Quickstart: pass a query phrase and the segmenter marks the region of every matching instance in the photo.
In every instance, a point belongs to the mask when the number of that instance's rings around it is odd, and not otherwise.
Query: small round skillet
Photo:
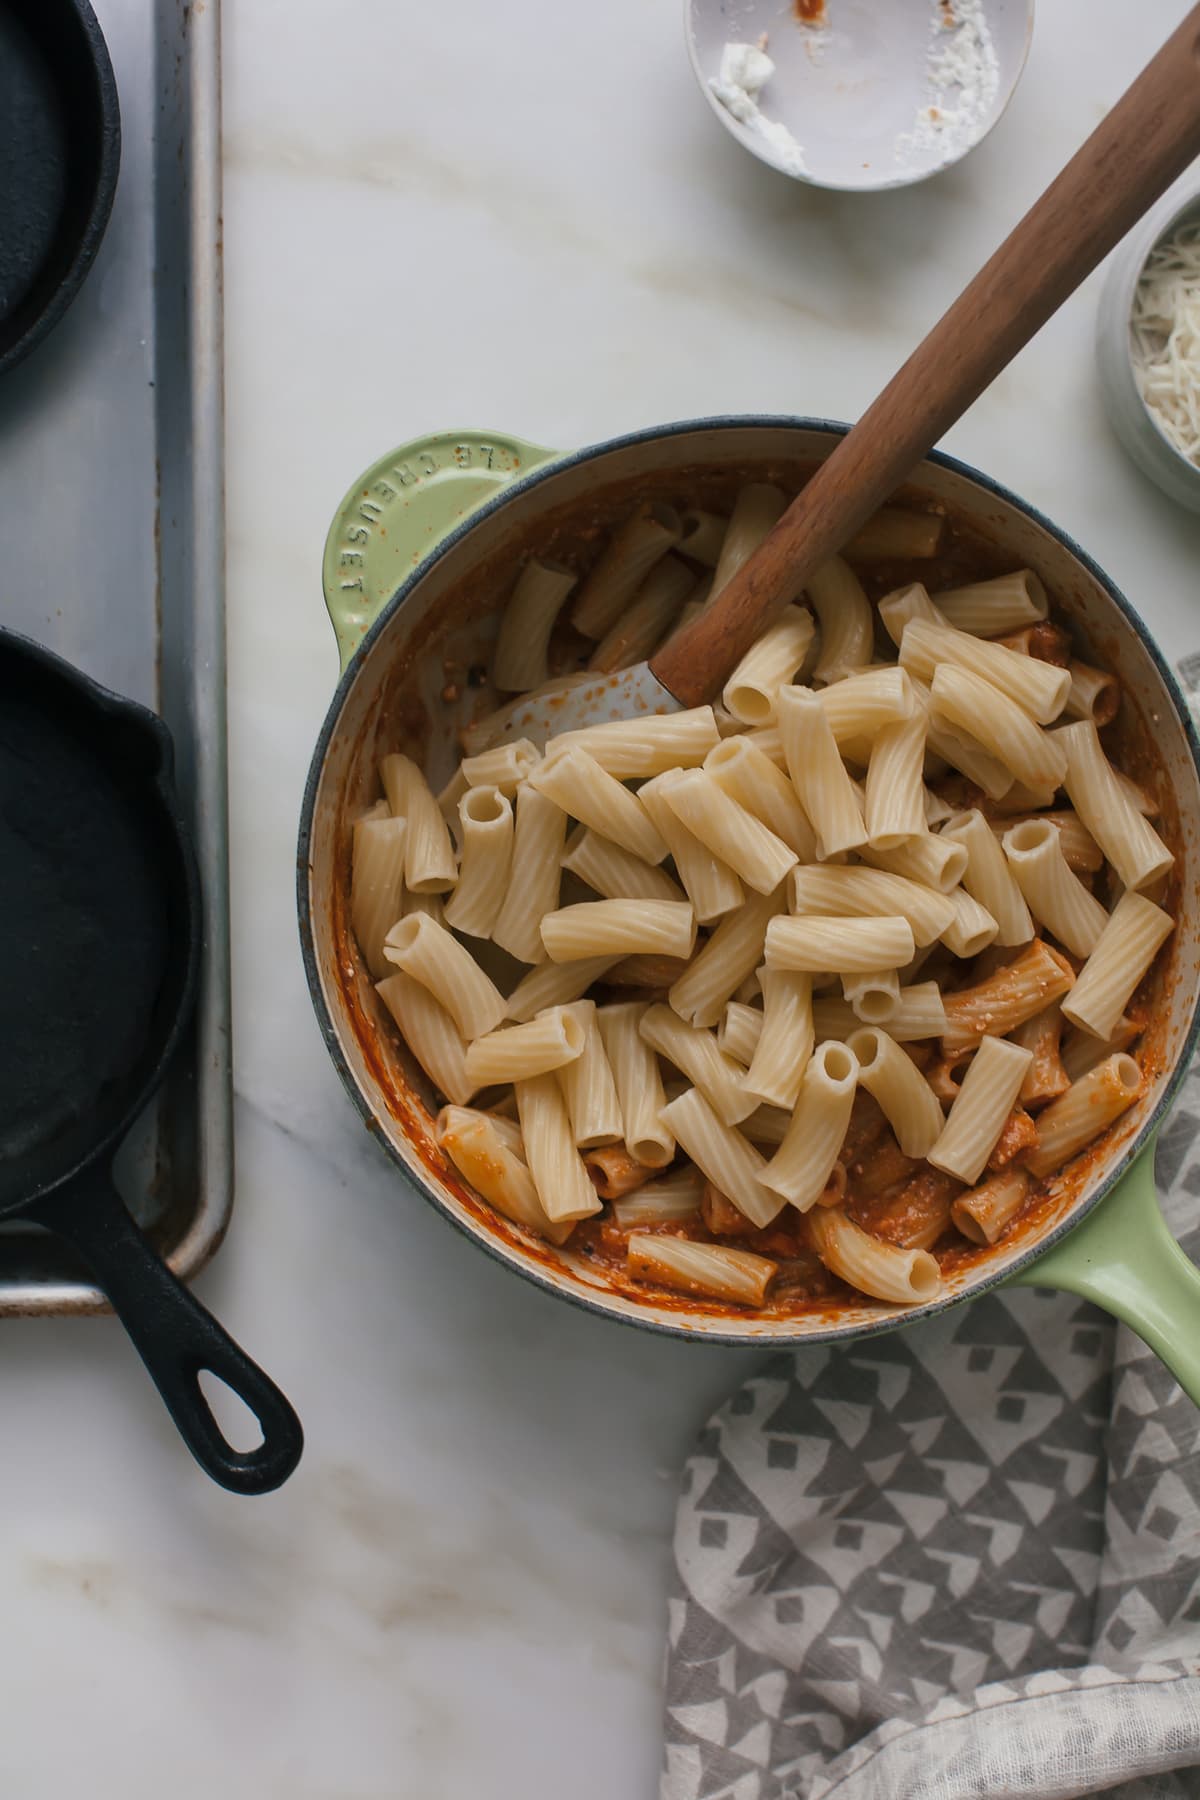
[[[113,202],[120,160],[120,115],[113,70],[100,28],[87,0],[0,0],[0,372],[22,359],[65,313],[89,270],[105,230]]]
[[[289,1402],[169,1271],[128,1213],[112,1183],[111,1164],[117,1145],[160,1081],[192,1008],[202,935],[199,881],[171,785],[173,750],[169,732],[155,715],[105,691],[50,653],[14,634],[0,631],[0,1217],[34,1220],[69,1242],[87,1263],[133,1340],[189,1449],[216,1482],[241,1494],[268,1492],[288,1478],[302,1453],[302,1428]],[[259,1420],[264,1442],[251,1452],[236,1452],[224,1438],[198,1382],[208,1369],[246,1402]]]

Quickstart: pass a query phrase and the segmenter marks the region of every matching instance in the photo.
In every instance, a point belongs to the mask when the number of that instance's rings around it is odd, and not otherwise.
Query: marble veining
[[[835,196],[795,186],[745,155],[709,114],[687,68],[680,0],[390,6],[356,0],[225,0],[230,726],[238,1201],[231,1238],[200,1290],[294,1397],[309,1432],[305,1462],[283,1493],[263,1503],[233,1500],[197,1476],[112,1322],[7,1324],[3,1333],[0,1605],[8,1625],[0,1785],[20,1800],[57,1800],[76,1786],[129,1800],[225,1793],[233,1800],[632,1800],[655,1789],[666,1568],[676,1474],[696,1427],[756,1357],[655,1339],[569,1310],[485,1259],[404,1187],[343,1094],[312,1019],[297,946],[292,880],[296,823],[309,754],[337,674],[332,635],[320,604],[319,557],[330,514],[352,476],[394,442],[437,428],[480,426],[567,446],[659,420],[736,410],[855,415],[1186,9],[1061,0],[1040,8],[1029,66],[1009,112],[977,153],[928,185],[884,196]],[[1094,278],[952,433],[947,446],[1007,482],[1076,534],[1134,599],[1173,658],[1200,645],[1194,597],[1200,523],[1174,509],[1131,467],[1103,424],[1092,361]],[[96,0],[102,21],[127,21],[142,0]]]

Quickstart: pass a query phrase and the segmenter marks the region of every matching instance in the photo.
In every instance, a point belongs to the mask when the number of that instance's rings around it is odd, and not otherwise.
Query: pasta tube
[[[645,1166],[660,1167],[670,1162],[675,1152],[674,1139],[661,1117],[665,1096],[656,1055],[639,1031],[647,1006],[635,1002],[602,1007],[597,1014],[601,1036],[616,1086],[622,1119],[622,1136],[629,1153]]]
[[[351,915],[353,932],[372,976],[379,980],[391,970],[383,951],[384,940],[391,927],[402,914],[404,855],[406,820],[390,817],[359,819],[354,823],[352,841]]]
[[[552,1223],[544,1211],[527,1164],[512,1150],[499,1128],[500,1122],[487,1113],[453,1105],[442,1108],[435,1123],[435,1140],[465,1178],[493,1208],[507,1218],[560,1246],[572,1232],[574,1222]]]
[[[791,912],[803,916],[811,913],[869,917],[900,915],[908,920],[916,944],[925,945],[935,942],[954,920],[954,905],[950,898],[908,878],[871,868],[841,867],[798,867],[789,879]]]
[[[650,655],[674,621],[685,598],[696,586],[692,570],[669,553],[649,573],[631,600],[596,647],[587,665],[590,671],[602,673],[629,667]]]
[[[961,843],[966,850],[967,862],[962,881],[967,893],[989,913],[997,925],[996,942],[1007,948],[1029,942],[1034,936],[1033,920],[1018,881],[988,823],[978,810],[955,815],[944,827],[941,836]]]
[[[803,973],[763,968],[760,973],[764,1004],[759,1031],[743,1084],[744,1091],[762,1103],[791,1111],[798,1099],[805,1070],[814,1048],[811,977]]]
[[[975,1047],[987,1033],[1005,1035],[1065,994],[1073,985],[1075,975],[1064,957],[1037,938],[1024,953],[976,985],[942,996],[947,1025],[943,1034],[943,1051],[952,1055]]]
[[[816,837],[790,781],[779,766],[748,736],[733,736],[724,740],[710,752],[703,767],[721,789],[765,825],[805,863],[816,859]]]
[[[810,1236],[819,1257],[831,1271],[863,1293],[886,1302],[901,1305],[924,1304],[936,1298],[941,1286],[941,1274],[935,1258],[925,1249],[903,1249],[877,1239],[853,1223],[840,1208],[818,1209],[810,1214]]]
[[[584,751],[606,772],[621,781],[646,778],[680,768],[698,766],[721,739],[711,705],[672,713],[613,721],[562,733],[549,739],[545,753],[547,761],[575,749]]]
[[[529,778],[529,785],[555,802],[563,811],[622,847],[632,855],[652,865],[663,861],[668,849],[638,798],[599,765],[584,749],[573,749],[547,759]]]
[[[912,583],[891,592],[879,602],[878,609],[881,621],[895,644],[899,647],[909,621],[920,620],[935,624],[946,624],[945,617],[931,600],[923,583]]]
[[[572,905],[546,915],[541,922],[541,937],[548,955],[555,963],[576,961],[584,957],[641,953],[689,958],[695,945],[696,921],[691,904],[640,900],[605,900]]]
[[[509,882],[513,839],[513,815],[511,802],[498,787],[470,787],[459,802],[462,857],[458,884],[445,906],[444,919],[451,928],[483,939],[489,938],[497,920]]]
[[[654,564],[678,543],[683,531],[682,522],[674,508],[658,502],[644,503],[616,530],[603,554],[583,583],[572,611],[571,622],[582,637],[601,639],[625,609]]]
[[[772,918],[766,930],[765,951],[767,967],[811,972],[868,973],[877,970],[899,968],[911,960],[915,947],[912,929],[907,919],[896,915],[867,918],[806,916]]]
[[[1062,1063],[1069,1082],[1074,1082],[1107,1057],[1127,1048],[1140,1036],[1145,1026],[1140,1018],[1122,1017],[1108,1039],[1098,1039],[1089,1032],[1073,1027],[1062,1046]]]
[[[647,781],[639,791],[638,798],[666,843],[680,879],[700,923],[707,924],[739,908],[743,899],[743,889],[736,875],[688,830],[668,802],[668,789],[679,777],[679,771],[671,771]]]
[[[976,674],[941,662],[932,677],[933,719],[968,732],[1013,775],[1035,792],[1051,794],[1062,784],[1066,771],[1066,755],[1058,736],[1045,733],[1020,706]]]
[[[587,1149],[582,1159],[601,1198],[612,1199],[638,1189],[653,1175],[654,1169],[641,1163],[630,1155],[624,1144],[612,1144]]]
[[[575,874],[587,885],[606,898],[649,899],[683,902],[686,897],[676,882],[662,870],[634,856],[608,838],[582,826],[572,837],[562,858],[562,866]]]
[[[935,604],[948,622],[957,629],[985,638],[994,637],[1046,619],[1049,607],[1046,591],[1040,579],[1033,571],[1026,569],[1011,574],[938,592],[934,597]]]
[[[833,556],[808,578],[807,591],[821,628],[820,651],[813,678],[823,683],[833,683],[865,667],[873,655],[874,627],[872,609],[862,585],[848,564],[841,557]]]
[[[956,1197],[951,1208],[951,1220],[964,1237],[978,1244],[994,1244],[1023,1207],[1032,1187],[1032,1179],[1025,1168],[1011,1167]]]
[[[909,718],[885,724],[874,737],[866,777],[865,822],[869,843],[880,850],[893,849],[928,830],[926,814],[927,796],[923,780],[927,727],[927,718],[919,710]]]
[[[697,1216],[706,1180],[699,1170],[689,1165],[683,1165],[615,1200],[612,1207],[612,1216],[618,1227],[626,1231],[662,1224],[680,1223]]]
[[[716,1025],[724,1005],[762,960],[768,921],[784,909],[783,887],[768,896],[754,895],[722,921],[696,957],[670,988],[668,999],[673,1010],[693,1024],[706,1027]]]
[[[671,1236],[634,1232],[628,1237],[627,1262],[629,1273],[638,1280],[654,1281],[673,1290],[749,1305],[762,1305],[778,1264],[757,1254]]]
[[[678,552],[709,569],[716,569],[729,521],[726,517],[700,508],[692,508],[682,513],[683,533],[677,546]]]
[[[940,1036],[946,1031],[947,1019],[938,982],[928,981],[901,988],[897,1007],[886,1022],[888,1035],[898,1042],[913,1042]],[[818,1043],[831,1038],[846,1040],[861,1024],[851,1004],[841,998],[821,997],[814,1000],[814,1028]]]
[[[865,1024],[877,1025],[889,1021],[899,1006],[900,988],[898,972],[893,969],[853,975],[842,975],[843,996],[850,1004],[857,1018]]]
[[[566,815],[553,800],[526,782],[518,791],[509,883],[492,931],[492,940],[521,961],[533,963],[543,960],[545,953],[540,932],[541,919],[558,907],[562,855],[566,830]]]
[[[860,853],[863,859],[871,868],[898,875],[943,894],[949,894],[960,882],[967,864],[967,852],[963,845],[947,839],[941,834],[927,834],[909,839],[896,847],[885,850],[876,846],[865,846]]]
[[[1038,1121],[1039,1145],[1026,1159],[1030,1174],[1039,1179],[1058,1170],[1097,1137],[1141,1096],[1144,1084],[1142,1071],[1133,1057],[1120,1052],[1097,1064],[1041,1113]]]
[[[1121,696],[1120,685],[1115,675],[1072,660],[1069,665],[1070,687],[1064,711],[1067,718],[1089,720],[1099,729],[1110,723],[1116,716],[1120,706]]]
[[[566,1004],[583,996],[589,988],[609,971],[620,958],[615,955],[603,955],[559,963],[545,962],[531,969],[512,991],[506,1004],[506,1018],[525,1023],[546,1009]]]
[[[1003,837],[1003,850],[1029,908],[1041,925],[1076,956],[1087,957],[1095,947],[1109,919],[1104,908],[1069,868],[1062,850],[1059,834],[1051,824],[1030,819],[1010,829]]]
[[[582,1053],[578,1058],[564,1063],[558,1068],[558,1078],[566,1103],[576,1144],[582,1149],[621,1142],[623,1129],[622,1111],[614,1079],[598,1026],[596,1005],[591,1000],[581,999],[562,1009],[576,1023],[582,1038]]]
[[[1032,1053],[1004,1039],[990,1036],[983,1039],[965,1074],[942,1131],[926,1158],[933,1166],[971,1185],[978,1180],[1011,1112],[1032,1061]]]
[[[382,760],[380,772],[392,815],[406,819],[405,852],[405,884],[414,893],[442,893],[454,886],[458,876],[457,864],[448,827],[420,768],[407,756],[392,754]]]
[[[797,853],[750,812],[730,797],[705,769],[680,772],[663,790],[668,805],[687,829],[748,886],[763,895],[773,893],[797,862]]]
[[[568,1112],[556,1075],[548,1073],[515,1083],[516,1101],[528,1167],[544,1211],[554,1224],[589,1217],[603,1208],[576,1147]]]
[[[778,487],[764,483],[748,483],[740,489],[723,539],[710,594],[710,601],[717,596],[765,538],[781,516],[787,505],[786,497]]]
[[[757,1105],[757,1097],[745,1091],[740,1066],[719,1049],[714,1035],[710,1031],[684,1023],[669,1007],[660,1004],[648,1007],[639,1022],[639,1033],[644,1043],[671,1062],[702,1092],[724,1124],[734,1126],[751,1114]]]
[[[777,712],[788,771],[803,808],[817,835],[818,853],[823,860],[866,843],[866,830],[859,801],[841,758],[834,736],[818,697],[808,688],[793,687],[780,690],[777,700]]]
[[[1033,1060],[1017,1099],[1023,1106],[1040,1105],[1059,1096],[1071,1084],[1060,1055],[1062,1018],[1060,1005],[1054,1003],[1019,1026],[1010,1034],[1014,1042],[1031,1052]]]
[[[465,759],[460,766],[460,773],[467,788],[496,787],[511,800],[519,786],[532,772],[541,760],[541,754],[529,739],[520,739],[493,747]]]
[[[944,1121],[941,1106],[927,1082],[907,1055],[885,1031],[872,1027],[855,1031],[847,1041],[847,1046],[858,1062],[858,1082],[871,1093],[882,1109],[904,1154],[915,1159],[924,1159],[942,1132]]]
[[[895,664],[851,674],[820,690],[816,696],[839,746],[858,738],[872,739],[877,732],[889,725],[910,720],[918,709],[912,684],[903,668]]]
[[[454,1021],[429,990],[406,974],[396,973],[376,984],[376,991],[394,1020],[406,1044],[434,1086],[453,1103],[464,1106],[476,1092],[476,1085],[467,1074],[465,1063],[466,1042]]]
[[[1005,831],[1020,823],[1034,818],[1052,825],[1058,832],[1068,866],[1076,873],[1095,873],[1104,866],[1104,854],[1074,812],[1066,809],[1057,811],[1017,812],[996,821],[989,828],[1001,838]]]
[[[804,608],[790,605],[767,629],[741,658],[725,685],[722,696],[724,704],[733,717],[748,725],[762,726],[775,718],[776,697],[780,688],[793,680],[804,664],[813,641],[815,627],[811,614]]]
[[[548,680],[547,650],[554,623],[570,590],[575,586],[576,575],[560,565],[533,557],[522,570],[503,613],[493,660],[493,684],[498,691],[523,692],[538,688]]]
[[[1125,793],[1100,744],[1095,725],[1089,720],[1061,727],[1054,735],[1066,754],[1066,789],[1078,816],[1116,870],[1125,888],[1140,889],[1167,872],[1175,861],[1172,853]]]
[[[1069,1021],[1103,1040],[1113,1036],[1125,1006],[1175,924],[1170,915],[1138,893],[1126,892],[1108,919],[1061,1009]]]
[[[692,1087],[667,1104],[661,1117],[693,1164],[760,1229],[770,1224],[781,1209],[784,1200],[764,1187],[757,1178],[766,1163],[760,1152],[736,1129],[723,1123],[699,1089]]]
[[[492,1031],[474,1040],[466,1051],[467,1074],[479,1087],[512,1082],[552,1071],[581,1058],[585,1049],[586,1027],[574,1008],[560,1006],[546,1011],[530,1022]]]
[[[816,1050],[804,1071],[799,1097],[787,1135],[773,1158],[759,1174],[758,1180],[804,1213],[812,1208],[825,1190],[848,1128],[858,1072],[857,1060],[846,1045],[828,1041]]]
[[[723,1017],[717,1029],[718,1048],[748,1069],[763,1029],[764,1016],[762,1011],[753,1006],[735,1001],[726,1003]]]
[[[492,1030],[505,1015],[505,1000],[473,957],[445,928],[423,914],[413,914],[397,922],[388,933],[383,950],[387,960],[425,986],[452,1017],[464,1037],[470,1040]]]
[[[972,958],[997,939],[998,923],[988,910],[963,889],[953,890],[949,897],[955,908],[955,918],[943,934],[943,941],[955,956],[964,959]]]
[[[1040,725],[1054,722],[1066,705],[1071,685],[1070,671],[947,626],[914,619],[905,628],[900,648],[900,665],[916,678],[931,684],[938,666],[949,665],[979,676],[1023,709]]]

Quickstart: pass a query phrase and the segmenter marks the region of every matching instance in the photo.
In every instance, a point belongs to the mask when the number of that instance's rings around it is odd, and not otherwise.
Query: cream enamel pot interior
[[[343,672],[316,747],[304,800],[299,844],[298,895],[303,950],[313,1002],[330,1053],[356,1105],[413,1187],[491,1255],[550,1291],[611,1317],[708,1342],[798,1344],[895,1328],[1006,1280],[1070,1288],[1123,1317],[1160,1352],[1200,1402],[1200,1275],[1165,1231],[1153,1191],[1153,1138],[1194,1044],[1200,913],[1194,899],[1200,867],[1200,746],[1174,679],[1132,608],[1084,553],[1024,503],[959,462],[935,454],[921,466],[908,492],[936,503],[1012,565],[1036,569],[1092,657],[1117,670],[1160,760],[1166,830],[1178,855],[1178,918],[1148,1040],[1153,1071],[1145,1093],[1098,1153],[1085,1154],[1035,1215],[1003,1242],[952,1271],[937,1302],[905,1311],[866,1300],[795,1316],[743,1316],[716,1304],[639,1293],[498,1218],[467,1189],[433,1143],[428,1083],[397,1038],[354,948],[348,920],[350,821],[375,795],[379,754],[419,740],[434,790],[447,781],[458,759],[455,730],[492,703],[479,681],[518,559],[531,551],[568,557],[588,548],[637,496],[726,502],[744,479],[773,480],[793,489],[829,451],[845,427],[817,420],[733,418],[670,425],[562,455],[499,434],[449,433],[407,444],[375,464],[348,493],[329,532],[324,565],[325,591],[342,655]]]

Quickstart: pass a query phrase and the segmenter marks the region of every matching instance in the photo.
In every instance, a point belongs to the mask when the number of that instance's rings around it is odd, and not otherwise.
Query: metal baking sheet
[[[113,59],[122,115],[122,160],[112,220],[90,275],[66,317],[29,358],[0,381],[0,621],[48,645],[102,683],[161,712],[174,734],[180,792],[193,827],[205,898],[206,948],[195,1024],[163,1088],[118,1155],[117,1182],[133,1212],[182,1277],[195,1273],[222,1241],[232,1202],[232,1106],[230,1057],[223,561],[219,0],[92,0]],[[97,1311],[105,1302],[56,1240],[27,1226],[0,1233],[0,1315]]]

